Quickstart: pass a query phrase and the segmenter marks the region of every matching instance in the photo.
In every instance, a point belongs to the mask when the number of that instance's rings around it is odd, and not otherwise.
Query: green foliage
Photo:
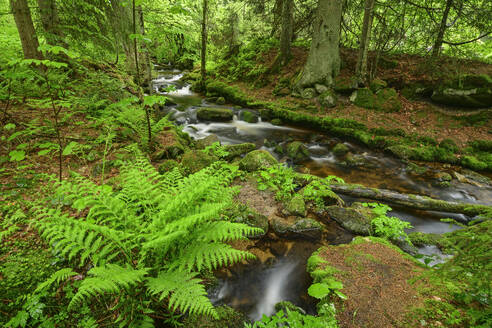
[[[404,230],[412,227],[410,223],[403,221],[398,218],[394,217],[389,217],[385,214],[392,209],[388,205],[377,203],[363,203],[362,205],[365,207],[369,207],[376,216],[371,222],[371,225],[375,235],[381,237],[386,238],[390,240],[396,240],[402,238],[411,244],[411,242],[408,236]]]
[[[328,176],[323,179],[314,179],[302,190],[302,194],[306,201],[313,201],[317,208],[322,209],[325,205],[325,198],[333,199],[343,202],[337,194],[336,194],[330,189],[329,184],[334,181],[337,183],[345,184],[344,180],[338,177],[334,176]]]
[[[286,311],[281,310],[271,317],[264,316],[262,320],[251,325],[249,324],[245,324],[245,328],[270,328],[285,327],[326,328],[337,328],[338,326],[335,316],[335,309],[333,305],[324,303],[318,308],[318,316],[314,316],[303,314],[299,312],[286,309]]]
[[[202,151],[209,155],[212,155],[220,159],[225,159],[231,154],[225,149],[227,148],[223,146],[219,143],[221,142],[216,142],[209,146],[208,146],[204,149]]]
[[[235,190],[227,186],[237,174],[237,167],[219,163],[185,178],[175,169],[161,176],[143,156],[138,155],[136,160],[121,167],[120,183],[117,191],[106,185],[99,186],[78,175],[73,182],[64,182],[59,185],[53,198],[36,206],[36,220],[34,224],[39,230],[41,237],[49,242],[55,254],[66,259],[76,268],[84,268],[89,264],[93,266],[82,279],[76,292],[70,299],[68,310],[72,311],[96,298],[120,299],[113,310],[118,317],[120,326],[135,325],[141,320],[152,323],[148,315],[157,304],[151,306],[148,299],[137,295],[155,295],[161,305],[167,304],[168,310],[216,316],[215,310],[206,295],[204,287],[197,275],[202,270],[211,270],[253,257],[248,253],[234,249],[225,242],[244,238],[261,230],[246,225],[219,220],[221,211],[230,205]],[[58,272],[37,289],[42,290],[74,274],[67,269]],[[71,216],[64,210],[66,203],[79,213],[78,217]]]
[[[291,196],[297,186],[298,186],[295,181],[296,174],[292,169],[285,166],[281,164],[277,164],[277,165],[266,168],[259,171],[257,175],[258,189],[260,190],[273,189],[276,193],[276,199],[280,201],[288,200]]]

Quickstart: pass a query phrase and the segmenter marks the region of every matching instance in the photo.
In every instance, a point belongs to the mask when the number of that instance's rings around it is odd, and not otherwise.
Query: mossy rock
[[[275,118],[276,119],[272,119],[270,123],[273,125],[278,126],[279,126],[283,125],[283,121],[281,119]]]
[[[206,89],[208,94],[224,98],[227,102],[239,105],[245,107],[251,105],[249,97],[236,87],[230,86],[223,82],[217,81],[209,80],[206,85]]]
[[[322,93],[321,93],[318,99],[319,102],[322,107],[329,108],[335,107],[337,102],[337,98],[336,93],[329,89]]]
[[[226,158],[227,160],[231,160],[238,157],[248,153],[256,149],[256,145],[253,143],[241,143],[243,144],[227,145],[224,146],[224,150],[228,152],[229,154]]]
[[[344,201],[335,193],[328,188],[320,188],[318,181],[310,181],[306,186],[299,190],[299,194],[303,196],[306,202],[312,201],[313,197],[318,198],[322,200],[324,206],[339,205],[344,204]],[[302,182],[299,183],[302,184]]]
[[[407,171],[415,175],[421,175],[425,174],[428,170],[428,168],[423,166],[420,166],[412,162],[410,162],[407,167]]]
[[[339,143],[335,145],[335,146],[332,150],[333,153],[338,156],[343,156],[347,154],[350,150],[349,149],[346,145],[342,143]]]
[[[435,88],[434,92],[432,96],[432,100],[437,103],[452,106],[457,106],[467,108],[486,108],[492,106],[492,79],[490,76],[482,74],[483,75],[469,75],[456,78],[450,81],[444,81],[439,87]]]
[[[432,95],[434,90],[433,89],[432,85],[430,85],[426,82],[417,82],[405,86],[401,91],[402,96],[409,100],[415,100],[421,98],[430,98]]]
[[[459,151],[459,149],[456,143],[451,139],[444,139],[439,143],[439,147],[450,151],[455,153]]]
[[[204,328],[232,328],[243,327],[245,323],[249,321],[245,315],[237,311],[230,307],[226,306],[215,307],[218,315],[218,319],[213,318],[209,316],[203,315],[189,315],[184,319],[183,323],[183,327]]]
[[[372,92],[376,93],[381,90],[387,88],[387,86],[388,86],[386,82],[380,79],[375,79],[373,80],[372,80],[369,87]]]
[[[176,131],[172,130],[166,130],[168,131],[163,131],[154,137],[154,144],[156,144],[156,149],[151,157],[153,161],[156,161],[164,159],[176,159],[185,152],[186,148],[187,141],[182,138]]]
[[[482,162],[474,156],[468,155],[467,156],[463,156],[461,160],[461,165],[462,165],[473,170],[479,171],[484,170],[489,166],[486,162]]]
[[[257,115],[251,111],[243,110],[240,114],[240,119],[247,122],[248,123],[257,123],[258,121],[259,120]]]
[[[317,93],[315,89],[313,88],[306,88],[302,90],[300,96],[304,99],[312,99],[316,97],[317,95]]]
[[[205,149],[205,148],[210,146],[217,142],[221,143],[217,135],[213,134],[210,135],[204,138],[196,140],[195,145],[196,149]]]
[[[397,112],[401,110],[402,105],[399,99],[397,92],[392,88],[388,88],[380,90],[376,93],[372,92],[369,88],[362,88],[353,92],[350,98],[351,102],[360,107],[382,111],[387,112]]]
[[[335,92],[346,95],[350,95],[352,93],[356,90],[357,83],[355,79],[352,77],[347,77],[337,76],[334,81],[334,84],[333,88]]]
[[[298,141],[294,141],[294,142],[289,143],[286,148],[286,153],[288,157],[294,161],[294,163],[299,163],[305,161],[309,159],[309,152],[307,148],[303,143]]]
[[[290,200],[289,199],[285,205],[285,209],[292,215],[296,216],[300,216],[302,217],[306,215],[306,205],[304,199],[301,194],[295,194]]]
[[[159,165],[158,170],[161,175],[170,171],[176,167],[179,167],[179,163],[175,160],[165,160],[164,162]]]
[[[244,204],[240,204],[238,207],[234,207],[226,211],[225,215],[235,222],[240,223],[246,224],[249,226],[262,229],[263,232],[253,236],[247,236],[250,238],[260,238],[268,233],[269,225],[268,218],[261,214]]]
[[[282,238],[291,239],[296,239],[319,240],[322,235],[323,227],[320,223],[315,220],[308,218],[302,218],[298,219],[292,223],[282,218],[278,217],[273,217],[271,220],[271,226],[276,235]]]
[[[200,120],[207,121],[211,121],[224,122],[231,121],[233,118],[233,111],[230,109],[222,108],[202,107],[204,108],[199,108],[197,111],[197,118]]]
[[[371,221],[375,218],[374,212],[369,208],[363,206],[359,203],[354,203],[351,207],[345,208],[337,206],[330,206],[325,208],[324,211],[329,217],[339,223],[342,227],[355,234],[365,236],[371,235],[372,231],[371,225]]]
[[[218,97],[216,101],[217,104],[219,105],[223,105],[227,102],[226,101],[224,97]]]
[[[239,166],[242,170],[250,172],[256,171],[262,168],[270,167],[277,164],[278,162],[268,151],[264,150],[255,150],[250,152],[239,162]]]
[[[181,163],[181,167],[184,174],[192,174],[197,172],[208,166],[214,162],[218,160],[218,158],[214,156],[208,154],[201,150],[192,150],[187,152],[182,156]]]

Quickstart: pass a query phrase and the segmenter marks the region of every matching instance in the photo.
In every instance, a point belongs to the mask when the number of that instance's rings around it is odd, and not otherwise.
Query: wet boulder
[[[211,121],[224,122],[231,121],[233,118],[233,112],[231,109],[221,108],[203,107],[198,109],[197,114],[197,118],[200,120],[207,121]]]
[[[278,126],[283,125],[283,121],[281,119],[275,118],[276,119],[272,119],[270,123],[273,125]]]
[[[272,228],[276,235],[282,238],[291,239],[296,239],[319,240],[322,235],[323,227],[320,223],[313,219],[307,218],[298,218],[293,220],[289,220],[274,216],[271,220],[270,224]]]
[[[228,145],[224,146],[224,150],[228,152],[230,154],[226,156],[226,159],[230,160],[248,153],[256,149],[256,145],[253,143],[241,143],[243,144]]]
[[[245,171],[252,172],[262,168],[270,167],[277,164],[278,162],[268,151],[264,150],[255,150],[248,153],[239,163],[240,169]]]
[[[455,79],[449,82],[443,84],[435,89],[431,97],[433,101],[439,104],[469,108],[486,108],[492,106],[492,78],[487,75],[469,75],[464,77]]]
[[[210,146],[217,142],[221,143],[217,135],[213,134],[210,135],[204,138],[196,140],[195,145],[197,149],[205,149],[205,148]]]
[[[264,232],[251,236],[247,236],[250,238],[260,238],[264,236],[268,232],[269,226],[268,218],[265,216],[249,208],[248,208],[240,213],[234,215],[232,219],[234,222],[246,224],[249,226],[262,229]]]
[[[309,152],[307,148],[303,143],[298,141],[294,141],[294,142],[289,143],[286,148],[286,155],[296,163],[299,163],[305,161],[309,159]]]
[[[334,220],[344,228],[349,231],[355,234],[360,235],[366,236],[371,235],[372,230],[371,226],[371,222],[375,217],[374,212],[369,208],[363,206],[359,203],[354,203],[351,207],[345,208],[337,206],[330,206],[325,208],[324,212],[322,217],[326,217],[330,218]]]
[[[335,93],[333,91],[329,89],[322,93],[321,93],[318,99],[319,102],[322,107],[329,108],[335,107],[337,102],[337,97]]]
[[[223,105],[227,102],[226,101],[224,97],[218,97],[216,101],[217,104],[219,105]]]
[[[182,169],[184,174],[192,174],[197,172],[208,166],[214,162],[218,160],[218,158],[205,152],[201,150],[192,150],[185,153],[182,157],[181,161]]]
[[[248,123],[257,123],[258,121],[259,120],[257,115],[251,111],[243,110],[240,114],[240,119]]]
[[[350,150],[349,149],[346,145],[342,143],[339,143],[335,145],[335,146],[332,150],[333,153],[338,156],[343,156],[347,154]]]

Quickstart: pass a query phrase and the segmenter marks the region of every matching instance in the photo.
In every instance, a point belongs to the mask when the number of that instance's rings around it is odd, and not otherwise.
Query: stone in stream
[[[359,203],[355,203],[350,207],[346,208],[338,206],[329,206],[325,208],[322,214],[322,218],[326,219],[330,218],[334,220],[344,228],[353,233],[359,235],[366,236],[371,235],[372,230],[371,226],[371,222],[376,216],[371,208],[365,207]]]
[[[313,219],[307,218],[299,218],[294,221],[275,216],[270,218],[270,224],[272,228],[276,235],[282,238],[291,239],[296,239],[319,240],[322,235],[323,227],[320,223]]]
[[[218,97],[216,101],[217,104],[219,105],[223,105],[227,102],[226,101],[224,97]]]
[[[294,161],[294,163],[299,163],[304,161],[309,160],[309,152],[307,148],[303,143],[298,141],[294,141],[294,142],[289,143],[286,148],[286,153],[288,157]]]
[[[333,153],[338,156],[343,156],[347,154],[350,150],[349,149],[346,145],[342,143],[338,143],[332,150]]]
[[[296,216],[302,216],[302,217],[306,215],[306,205],[304,199],[301,194],[295,194],[285,205],[285,210],[290,214]]]
[[[249,226],[259,228],[263,230],[263,232],[252,236],[248,236],[248,238],[254,238],[252,239],[260,238],[265,236],[269,229],[269,225],[268,218],[264,215],[258,213],[250,208],[242,209],[241,213],[235,214],[232,219],[234,222],[246,224]]]
[[[232,120],[233,118],[233,111],[230,109],[222,108],[202,107],[197,110],[197,117],[199,120],[208,121],[227,122]]]
[[[243,144],[227,145],[224,146],[224,150],[228,152],[230,154],[226,156],[226,160],[231,160],[238,157],[248,153],[256,149],[256,145],[253,143],[241,143]]]
[[[240,114],[240,119],[248,123],[257,123],[258,121],[259,120],[257,115],[251,111],[243,110]]]
[[[281,119],[275,118],[276,119],[272,119],[270,123],[273,125],[278,126],[282,125],[283,123]]]
[[[264,150],[255,150],[248,153],[239,163],[240,169],[245,171],[252,172],[257,170],[263,168],[269,167],[277,164],[278,162],[268,151]]]

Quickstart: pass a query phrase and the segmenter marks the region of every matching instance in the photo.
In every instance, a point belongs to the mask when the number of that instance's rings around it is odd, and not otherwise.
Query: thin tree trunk
[[[436,40],[433,49],[432,54],[432,58],[435,59],[439,56],[443,42],[444,36],[447,26],[447,22],[450,10],[453,4],[453,0],[447,0],[445,9],[442,18],[440,26]]]
[[[299,89],[312,86],[317,83],[329,86],[333,84],[333,80],[338,74],[340,70],[340,55],[339,50],[340,28],[342,9],[342,4],[340,0],[319,0],[316,17],[314,23],[314,28],[312,42],[308,58],[300,79],[296,86]]]
[[[135,74],[135,64],[133,44],[132,40],[130,38],[130,34],[132,34],[132,15],[131,6],[123,6],[120,0],[112,0],[110,4],[106,6],[107,10],[107,14],[115,37],[116,42],[120,43],[125,54],[125,62],[127,70],[133,75]]]
[[[201,35],[202,39],[201,56],[201,79],[202,87],[206,86],[205,85],[206,77],[206,69],[207,35],[207,28],[208,6],[208,0],[203,0],[203,10],[202,27],[202,31]]]
[[[45,36],[47,41],[49,45],[55,45],[61,42],[66,45],[63,41],[63,33],[60,28],[60,23],[55,1],[56,0],[37,0],[42,25],[45,32]]]
[[[136,34],[136,9],[135,0],[133,0],[132,3],[132,10],[133,30],[133,36],[134,34],[133,43],[134,57],[135,61],[136,77],[136,82],[139,87],[140,85],[140,75],[138,57],[138,51]]]
[[[43,58],[42,54],[38,51],[39,43],[33,23],[30,10],[28,4],[27,0],[10,0],[10,4],[14,17],[15,22],[17,27],[20,38],[25,59],[41,59]]]
[[[152,83],[152,65],[150,57],[150,50],[149,45],[144,42],[144,46],[143,48],[144,52],[141,54],[143,55],[146,67],[146,71],[147,83],[149,89],[149,93],[151,96],[153,92]],[[146,32],[145,31],[145,25],[143,11],[142,6],[138,6],[139,17],[140,27],[140,31],[143,36],[145,36]]]
[[[284,65],[288,63],[292,56],[291,51],[291,46],[293,34],[293,10],[294,0],[284,0],[282,8],[282,31],[280,41],[280,47],[279,64]]]
[[[363,23],[362,33],[360,41],[360,45],[357,64],[356,69],[356,77],[359,84],[368,84],[368,51],[370,46],[370,42],[372,29],[373,16],[373,12],[375,0],[365,0],[365,7]]]

